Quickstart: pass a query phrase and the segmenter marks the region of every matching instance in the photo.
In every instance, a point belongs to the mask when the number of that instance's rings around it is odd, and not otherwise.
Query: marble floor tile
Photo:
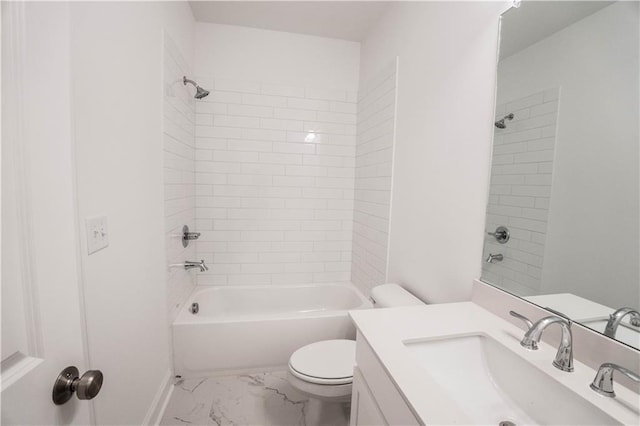
[[[195,425],[236,426],[244,425],[261,426],[280,426],[291,425],[314,426],[347,426],[349,422],[349,408],[344,404],[328,403],[302,395],[291,386],[286,379],[286,371],[183,380],[181,384],[175,386],[173,393],[161,421],[161,425],[169,426],[190,424]]]

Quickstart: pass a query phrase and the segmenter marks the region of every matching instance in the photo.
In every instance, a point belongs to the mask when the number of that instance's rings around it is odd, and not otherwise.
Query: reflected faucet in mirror
[[[624,307],[617,310],[609,316],[609,320],[605,328],[604,334],[614,339],[619,325],[624,317],[628,315],[630,316],[630,324],[636,327],[640,327],[640,314],[637,310],[628,307]]]

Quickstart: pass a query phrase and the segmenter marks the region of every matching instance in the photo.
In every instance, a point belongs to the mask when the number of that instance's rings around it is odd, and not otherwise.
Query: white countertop
[[[419,419],[426,424],[472,424],[471,420],[465,417],[457,402],[444,393],[429,375],[428,371],[413,359],[402,341],[474,334],[484,334],[494,339],[519,356],[527,360],[544,374],[575,391],[580,396],[603,410],[622,423],[636,425],[640,423],[638,408],[640,401],[639,395],[614,382],[617,398],[605,398],[592,391],[589,386],[597,372],[576,360],[573,373],[562,372],[551,365],[557,349],[542,342],[538,351],[528,351],[519,345],[523,331],[471,302],[436,305],[351,311],[350,315],[362,335],[374,351],[396,386]]]

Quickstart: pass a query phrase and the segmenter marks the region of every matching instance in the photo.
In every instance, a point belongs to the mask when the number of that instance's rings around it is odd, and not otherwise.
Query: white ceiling
[[[615,2],[612,1],[522,1],[520,8],[512,8],[503,15],[501,31],[500,59],[507,57],[551,35]]]
[[[384,1],[229,1],[190,1],[190,5],[196,21],[203,22],[241,26],[296,33],[355,41],[361,41],[369,29],[377,20],[389,3]]]

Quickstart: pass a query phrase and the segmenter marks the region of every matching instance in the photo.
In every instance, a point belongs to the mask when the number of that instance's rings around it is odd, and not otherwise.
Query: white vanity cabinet
[[[369,345],[360,333],[358,333],[356,347],[356,366],[354,372],[354,376],[351,406],[351,426],[406,425],[418,425],[422,424],[416,417],[392,381],[384,368]]]

